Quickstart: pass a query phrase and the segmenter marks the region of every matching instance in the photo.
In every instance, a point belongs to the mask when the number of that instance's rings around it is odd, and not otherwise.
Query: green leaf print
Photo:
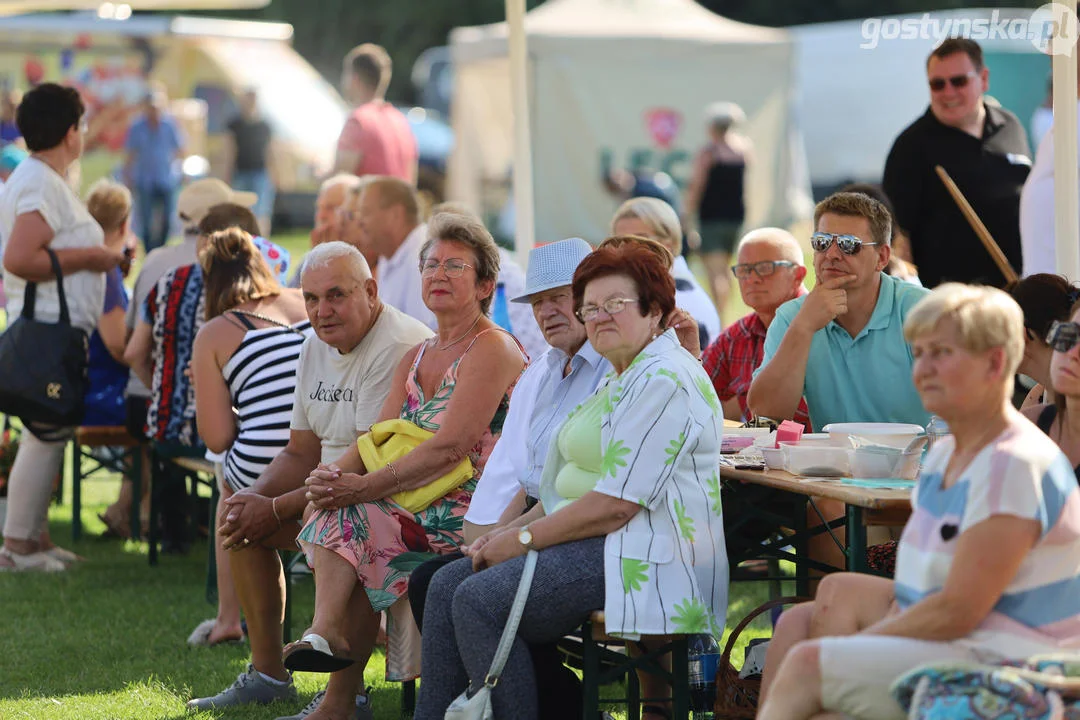
[[[618,467],[625,467],[626,463],[622,458],[631,452],[630,448],[625,447],[621,440],[616,440],[609,443],[603,454],[601,465],[601,469],[602,477],[610,476],[615,477]]]
[[[436,553],[428,552],[413,552],[412,551],[402,553],[388,562],[388,567],[406,574],[411,572],[427,561],[438,556]]]
[[[680,432],[678,438],[674,439],[669,443],[669,447],[665,449],[665,452],[668,456],[664,463],[665,466],[670,465],[675,461],[686,441],[685,433]]]
[[[694,542],[695,526],[693,519],[686,514],[685,505],[678,500],[674,500],[674,505],[681,536],[689,542]]]
[[[680,379],[677,374],[670,370],[666,368],[661,368],[656,371],[656,376],[662,376],[670,378],[676,385],[676,386],[681,388],[682,384]]]
[[[700,377],[695,377],[695,383],[698,390],[715,415],[721,414],[721,405],[718,397],[712,384],[708,378]]]
[[[630,558],[622,558],[622,573],[624,592],[628,594],[632,591],[639,591],[648,580],[648,574],[649,564],[643,561]]]
[[[711,613],[701,600],[694,598],[687,598],[681,603],[677,603],[674,607],[676,613],[672,618],[676,634],[690,634],[710,632],[715,621],[711,622]]]
[[[714,473],[711,477],[706,480],[707,491],[709,497],[712,501],[711,509],[714,514],[718,516],[722,516],[722,508],[720,484],[718,473]]]

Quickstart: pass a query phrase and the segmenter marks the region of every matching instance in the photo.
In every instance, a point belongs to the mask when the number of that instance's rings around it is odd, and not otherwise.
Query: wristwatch
[[[532,533],[527,525],[519,529],[518,538],[519,542],[528,550],[534,550]]]

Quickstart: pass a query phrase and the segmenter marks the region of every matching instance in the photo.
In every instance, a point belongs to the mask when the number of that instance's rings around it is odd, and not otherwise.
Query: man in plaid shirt
[[[762,228],[746,234],[739,243],[737,250],[737,264],[732,267],[744,303],[753,311],[724,330],[720,335],[703,353],[702,362],[722,403],[725,417],[734,420],[744,420],[750,417],[747,398],[754,370],[762,363],[766,333],[778,307],[787,301],[806,293],[803,281],[807,273],[798,241],[787,231],[776,228]],[[793,419],[811,429],[805,399],[802,398]]]

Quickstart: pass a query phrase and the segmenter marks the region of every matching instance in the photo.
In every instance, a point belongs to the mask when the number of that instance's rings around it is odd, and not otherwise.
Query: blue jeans
[[[135,208],[136,214],[135,225],[138,229],[147,253],[166,244],[176,210],[177,192],[175,188],[151,187],[136,188],[134,195]]]
[[[256,217],[262,221],[272,219],[276,190],[267,170],[253,170],[247,171],[237,170],[233,173],[232,184],[233,190],[252,192],[256,194],[258,199],[255,205],[251,208]]]

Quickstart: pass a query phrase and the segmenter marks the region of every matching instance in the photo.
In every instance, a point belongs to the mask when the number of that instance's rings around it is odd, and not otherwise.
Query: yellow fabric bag
[[[423,429],[408,420],[393,419],[376,423],[369,431],[358,438],[357,445],[360,456],[369,472],[383,467],[388,463],[396,461],[416,448],[420,444],[435,434]],[[443,496],[464,484],[473,477],[474,471],[471,461],[467,457],[447,474],[422,487],[396,493],[389,498],[408,512],[419,513]]]

